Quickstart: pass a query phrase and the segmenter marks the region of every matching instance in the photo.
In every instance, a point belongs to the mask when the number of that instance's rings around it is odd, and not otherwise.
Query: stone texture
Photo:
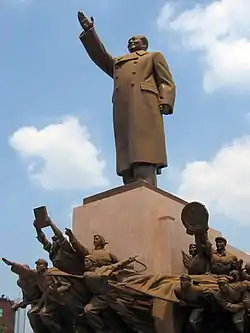
[[[180,274],[183,270],[181,251],[182,249],[187,251],[189,245],[194,239],[187,235],[180,219],[180,214],[182,209],[187,202],[166,192],[150,186],[145,183],[134,183],[136,184],[124,186],[84,199],[84,205],[74,208],[73,213],[73,230],[81,242],[91,249],[92,241],[94,233],[99,233],[103,235],[109,243],[110,250],[118,255],[119,259],[123,259],[132,255],[139,255],[140,260],[144,261],[148,267],[148,273],[158,272],[170,274]],[[250,256],[228,245],[228,250],[234,253],[245,261],[250,261]],[[221,235],[217,230],[210,229],[209,234],[212,242],[216,236]]]

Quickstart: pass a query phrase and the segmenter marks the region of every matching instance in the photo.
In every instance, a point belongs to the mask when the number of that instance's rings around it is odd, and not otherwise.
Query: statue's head
[[[93,243],[95,248],[104,248],[107,243],[105,239],[102,235],[98,234],[95,234],[93,239]]]
[[[190,244],[189,247],[189,253],[191,256],[195,256],[198,252],[197,249],[196,244]]]
[[[187,274],[182,274],[180,277],[180,284],[182,289],[188,288],[192,285],[192,281],[191,277]]]
[[[84,262],[85,264],[85,268],[88,272],[88,270],[92,270],[97,267],[97,263],[96,259],[92,256],[91,255],[87,255],[88,256],[85,256]]]
[[[223,250],[225,249],[227,244],[227,240],[223,237],[219,236],[221,237],[216,237],[215,240],[217,250]]]
[[[48,262],[44,259],[39,258],[35,263],[36,264],[36,268],[37,272],[44,272],[48,267]]]
[[[148,48],[148,40],[145,36],[141,35],[136,35],[132,37],[128,40],[128,49],[130,53],[142,50],[146,51]]]

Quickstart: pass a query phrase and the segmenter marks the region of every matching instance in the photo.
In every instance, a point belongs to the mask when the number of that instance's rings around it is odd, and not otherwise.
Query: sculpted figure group
[[[46,216],[46,221],[38,221],[34,222],[38,240],[49,254],[53,267],[49,268],[48,262],[44,259],[35,260],[35,270],[26,265],[13,262],[3,257],[3,262],[11,267],[12,272],[18,275],[17,283],[23,294],[23,298],[21,302],[13,305],[13,311],[31,305],[31,309],[27,313],[32,328],[35,333],[90,332],[104,332],[113,330],[126,331],[139,331],[140,327],[146,326],[112,291],[110,281],[118,281],[122,278],[119,273],[128,267],[125,275],[136,274],[131,265],[137,258],[132,257],[120,262],[114,254],[104,248],[107,243],[102,235],[96,234],[93,239],[93,249],[89,250],[80,243],[70,229],[65,229],[65,236],[50,218]],[[41,222],[43,226],[49,226],[54,234],[50,242],[46,237],[41,227]],[[107,320],[110,315],[112,320]]]
[[[104,247],[107,243],[103,236],[97,234],[93,236],[93,249],[88,249],[78,240],[70,229],[65,229],[64,235],[47,214],[37,214],[37,218],[34,223],[37,238],[49,255],[52,267],[43,259],[36,260],[34,269],[26,265],[13,262],[3,257],[3,262],[11,267],[12,272],[18,275],[17,285],[21,288],[23,295],[22,301],[13,305],[13,310],[30,306],[27,314],[32,328],[35,333],[64,333],[77,332],[102,333],[121,332],[156,333],[154,306],[158,299],[171,302],[176,309],[174,318],[181,326],[181,333],[245,333],[250,332],[249,320],[250,310],[250,263],[246,263],[244,267],[241,260],[226,250],[227,240],[220,236],[215,239],[215,249],[208,239],[208,212],[204,206],[195,202],[186,205],[182,212],[182,221],[188,234],[194,235],[195,242],[189,246],[189,254],[182,252],[184,266],[187,272],[179,276],[170,276],[162,274],[147,274],[136,271],[133,262],[138,261],[135,256],[121,261]],[[43,230],[44,227],[50,227],[54,234],[51,240],[48,240]],[[46,207],[38,207],[39,212]]]
[[[194,234],[195,242],[189,246],[189,255],[182,252],[184,265],[188,273],[180,276],[180,286],[175,289],[176,296],[180,301],[180,306],[189,307],[190,311],[187,326],[190,331],[197,332],[215,331],[224,332],[249,332],[248,316],[250,312],[250,278],[249,273],[250,265],[248,262],[243,268],[243,261],[226,250],[227,240],[221,236],[215,237],[215,249],[212,245],[208,238],[208,213],[203,205],[194,202],[187,205],[182,212],[182,219],[188,234]]]

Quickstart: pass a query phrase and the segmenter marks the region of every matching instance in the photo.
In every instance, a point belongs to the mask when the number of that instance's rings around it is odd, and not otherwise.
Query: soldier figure
[[[229,275],[232,270],[233,270],[236,265],[237,267],[238,260],[236,256],[226,251],[226,247],[227,241],[225,238],[220,236],[215,238],[216,248],[215,250],[211,248],[211,249],[208,254],[209,254],[210,261],[211,265],[211,274],[223,275]]]
[[[46,260],[42,259],[38,259],[36,262],[36,270],[32,270],[22,265],[10,261],[4,258],[1,259],[10,266],[12,271],[20,276],[36,279],[36,282],[43,294],[37,305],[31,310],[31,314],[39,314],[42,321],[51,332],[61,333],[62,327],[67,325],[69,333],[73,330],[73,316],[82,315],[84,305],[89,301],[90,295],[82,282],[82,276],[71,275],[54,268],[48,268],[48,264]],[[76,284],[74,284],[74,279],[80,281],[81,290],[76,288]],[[67,316],[62,316],[61,309],[67,312]]]
[[[22,290],[23,297],[22,301],[13,305],[12,308],[15,311],[19,309],[20,308],[25,308],[29,305],[31,305],[31,309],[28,310],[27,314],[29,321],[31,327],[34,332],[35,333],[50,333],[50,332],[47,328],[42,322],[40,318],[37,314],[32,311],[36,306],[41,298],[42,297],[42,293],[38,286],[37,287],[36,279],[25,276],[19,275],[17,282],[18,287]],[[27,265],[22,265],[25,267],[29,269],[31,268]]]
[[[204,307],[208,304],[208,297],[212,294],[210,290],[193,284],[190,276],[186,274],[182,274],[180,278],[180,287],[175,289],[175,294],[178,300],[180,300],[180,306],[189,306],[193,308],[189,317],[188,322],[192,329],[196,332],[203,332],[204,311]]]
[[[117,271],[122,269],[133,262],[135,260],[134,256],[128,259],[108,266],[97,267],[97,262],[93,256],[89,255],[85,257],[85,263],[86,271],[84,274],[84,281],[87,287],[93,296],[90,302],[85,306],[84,310],[85,316],[89,325],[93,330],[95,332],[105,332],[107,329],[100,315],[109,308],[117,312],[128,325],[132,328],[143,332],[147,332],[148,328],[146,324],[137,318],[117,297],[112,291],[109,282],[112,278],[112,275]]]
[[[119,57],[113,58],[106,50],[96,33],[93,19],[88,20],[82,12],[78,12],[78,19],[83,30],[80,39],[92,61],[101,69],[114,80],[114,91],[112,100],[113,104],[113,118],[117,163],[117,174],[123,178],[124,185],[138,180],[142,180],[156,186],[156,174],[161,174],[161,169],[167,166],[164,130],[162,115],[168,115],[173,113],[174,102],[175,98],[175,85],[166,61],[161,53],[157,52],[147,52],[148,44],[147,37],[139,35],[131,37],[128,41],[128,49],[129,53]]]
[[[223,277],[218,280],[219,292],[215,294],[215,297],[220,306],[226,311],[232,312],[232,320],[234,324],[237,328],[239,332],[243,333],[245,326],[245,320],[244,316],[246,312],[246,307],[249,298],[248,294],[250,289],[250,282],[246,281],[245,282],[241,282],[229,283],[229,280],[225,277]],[[247,297],[244,296],[247,295]]]

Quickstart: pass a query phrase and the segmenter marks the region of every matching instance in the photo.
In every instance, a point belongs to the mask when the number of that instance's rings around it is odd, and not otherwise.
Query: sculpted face
[[[226,246],[226,245],[225,241],[221,240],[217,240],[219,241],[216,241],[216,246],[217,250],[224,250]]]
[[[94,266],[94,264],[90,259],[86,257],[84,261],[85,265],[85,269],[87,270],[91,270]]]
[[[130,53],[142,50],[146,50],[148,46],[148,43],[146,37],[139,35],[138,35],[131,37],[128,41],[128,49]]]
[[[194,244],[190,244],[189,249],[189,253],[191,256],[195,256],[197,253],[196,245]]]
[[[36,262],[36,269],[38,272],[42,272],[46,270],[46,268],[47,268],[45,264],[41,262]]]
[[[188,288],[192,283],[192,281],[188,278],[183,277],[183,278],[180,279],[180,284],[182,289]]]
[[[100,246],[104,245],[101,243],[103,243],[101,237],[98,235],[94,235],[94,237],[93,242],[95,247]]]

